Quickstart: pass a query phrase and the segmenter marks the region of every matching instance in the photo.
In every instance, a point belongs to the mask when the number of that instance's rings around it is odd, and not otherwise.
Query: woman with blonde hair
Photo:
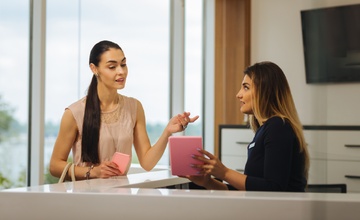
[[[245,75],[243,79],[242,86],[240,90],[236,96],[239,100],[241,104],[240,112],[250,115],[250,124],[255,133],[253,141],[248,146],[248,158],[245,167],[244,174],[228,168],[216,157],[210,153],[204,150],[199,150],[204,156],[194,156],[194,158],[203,162],[203,165],[192,165],[198,168],[203,175],[197,176],[185,176],[198,185],[210,189],[232,189],[254,191],[275,191],[304,192],[306,187],[309,167],[309,157],[307,148],[302,130],[302,125],[299,119],[287,79],[279,66],[271,62],[260,62],[249,67],[244,71]],[[226,184],[215,179],[219,179],[228,182]]]

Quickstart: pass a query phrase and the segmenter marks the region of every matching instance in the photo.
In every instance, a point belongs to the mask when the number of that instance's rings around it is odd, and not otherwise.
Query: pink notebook
[[[198,173],[199,169],[191,167],[191,164],[201,164],[203,163],[192,158],[192,155],[202,155],[198,152],[198,148],[202,149],[202,136],[172,136],[167,140],[169,140],[170,160],[172,175],[182,176],[189,175],[199,175]]]
[[[112,161],[117,164],[121,173],[123,173],[125,172],[128,165],[130,161],[130,155],[124,154],[119,152],[115,152],[112,158]]]

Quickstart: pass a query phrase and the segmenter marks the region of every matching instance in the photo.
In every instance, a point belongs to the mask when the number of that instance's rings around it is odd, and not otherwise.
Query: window
[[[29,0],[15,0],[13,1],[0,1],[0,31],[1,35],[0,48],[0,139],[0,189],[24,186],[26,186],[28,134],[28,110],[29,82],[28,78],[29,72]]]
[[[138,0],[132,1],[104,0],[101,5],[96,0],[78,1],[66,0],[68,1],[47,0],[47,36],[46,77],[46,123],[45,152],[44,159],[47,172],[54,143],[56,139],[59,123],[65,108],[72,103],[85,96],[92,76],[88,63],[89,54],[93,45],[99,41],[106,39],[118,43],[124,51],[127,61],[129,72],[125,88],[117,92],[136,98],[142,103],[146,114],[148,134],[151,142],[155,143],[166,125],[169,118],[169,9],[169,0],[155,1]],[[168,155],[165,153],[159,164],[168,164]],[[136,153],[133,152],[133,163],[138,163]],[[51,180],[48,175],[46,179]]]
[[[169,77],[170,37],[170,6],[171,0],[159,0],[155,1],[141,0],[128,1],[124,0],[103,0],[100,5],[96,0],[77,1],[69,0],[58,1],[54,0],[46,0],[46,58],[44,160],[45,183],[51,183],[57,181],[49,173],[48,168],[52,151],[58,132],[61,118],[65,108],[72,103],[86,95],[87,90],[92,74],[88,66],[88,57],[92,46],[99,41],[105,39],[117,42],[123,49],[127,58],[129,73],[126,88],[118,92],[139,99],[143,104],[146,116],[148,133],[151,142],[155,143],[171,117],[169,113],[170,99],[169,94],[170,82]],[[0,188],[26,186],[28,133],[29,61],[29,0],[16,0],[8,2],[0,2],[0,28],[1,34],[0,53],[0,121],[1,129],[0,144]],[[190,1],[184,0],[185,11],[185,92],[185,110],[190,112],[194,115],[200,115],[202,101],[201,86],[201,38],[202,0]],[[201,135],[201,118],[186,130],[186,135]],[[169,164],[169,156],[167,150],[158,164]],[[137,158],[134,151],[132,163],[137,163]],[[3,123],[11,118],[15,119],[10,124]]]
[[[187,0],[185,3],[185,91],[185,110],[190,111],[193,116],[198,115],[201,117],[192,125],[186,129],[186,135],[191,135],[202,136],[202,124],[203,116],[201,115],[202,111],[202,66],[202,10],[202,0]]]

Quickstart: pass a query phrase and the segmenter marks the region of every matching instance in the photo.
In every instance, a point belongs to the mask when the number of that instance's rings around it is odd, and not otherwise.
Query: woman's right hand
[[[110,161],[104,161],[99,165],[95,167],[94,168],[95,173],[97,178],[108,178],[114,176],[119,176],[123,175],[120,171],[118,167],[114,162]]]
[[[171,118],[166,128],[166,130],[170,132],[171,134],[174,133],[184,131],[189,123],[194,123],[199,117],[198,115],[194,117],[190,118],[190,112],[183,112],[185,113],[179,114]]]

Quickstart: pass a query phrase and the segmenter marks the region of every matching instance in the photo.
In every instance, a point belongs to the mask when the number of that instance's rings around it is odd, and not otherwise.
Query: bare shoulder
[[[142,103],[137,99],[135,99],[137,104],[137,107],[142,108],[143,108]]]
[[[61,127],[68,129],[73,129],[77,130],[77,127],[75,119],[73,115],[73,114],[70,109],[66,108],[64,112],[62,118],[61,123]]]

